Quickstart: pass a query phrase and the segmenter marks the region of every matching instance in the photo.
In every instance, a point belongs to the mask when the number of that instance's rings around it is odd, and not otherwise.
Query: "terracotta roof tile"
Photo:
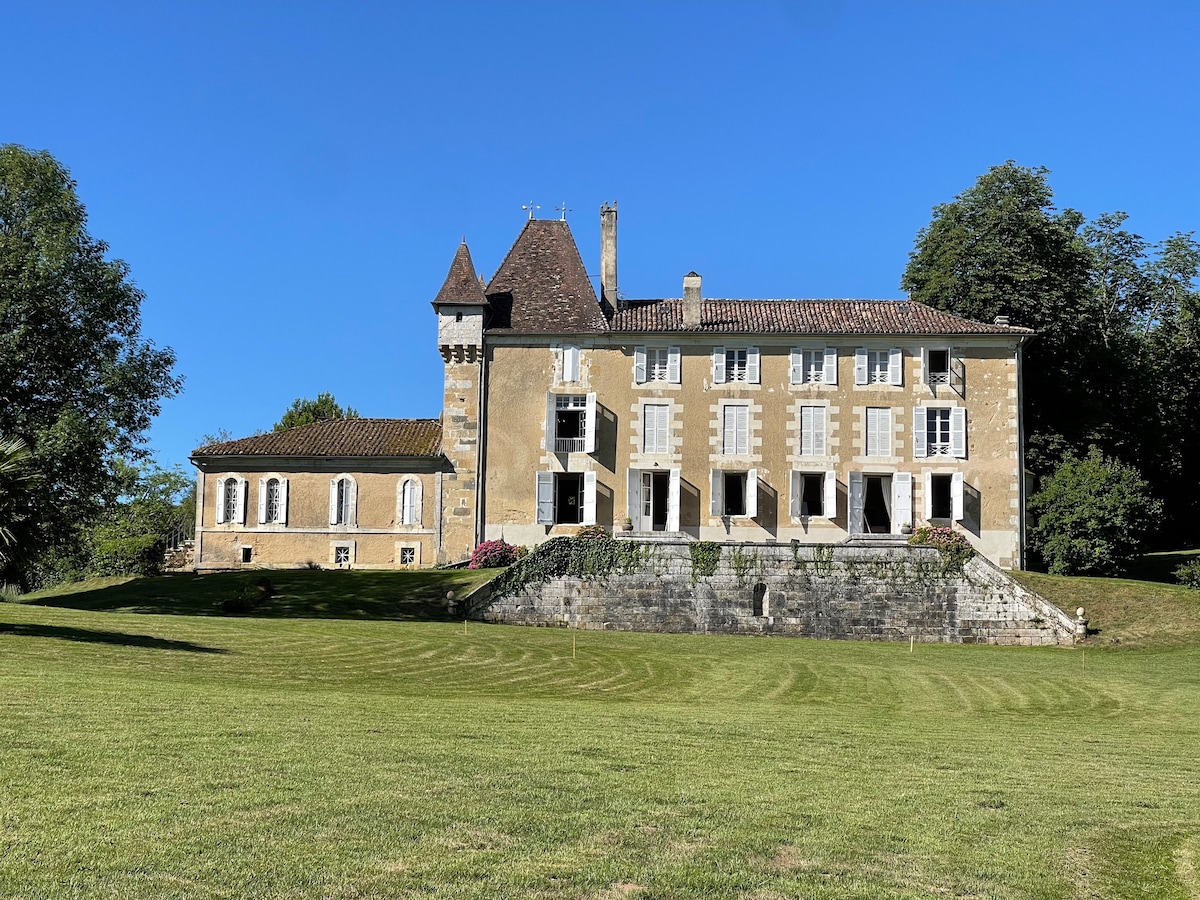
[[[981,323],[944,312],[914,301],[882,300],[745,300],[715,299],[702,301],[700,326],[686,329],[682,323],[682,299],[622,301],[610,326],[613,332],[663,332],[795,334],[911,334],[915,335],[1032,334],[1031,329]]]
[[[470,255],[469,250],[464,240],[457,249],[446,278],[433,303],[472,304],[483,305],[487,302]]]
[[[243,455],[247,456],[362,457],[436,457],[441,455],[442,428],[439,419],[401,419],[356,418],[352,419],[331,419],[278,432],[272,432],[236,440],[206,445],[192,452],[194,457]]]
[[[608,326],[568,225],[564,220],[534,220],[528,221],[486,289],[487,299],[493,309],[488,325],[488,331],[506,330],[516,333],[572,333],[606,331]]]

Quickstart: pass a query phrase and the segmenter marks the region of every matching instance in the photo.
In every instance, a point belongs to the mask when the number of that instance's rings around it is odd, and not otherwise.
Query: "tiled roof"
[[[682,324],[682,299],[623,301],[610,324],[614,332],[658,332],[819,334],[824,335],[849,334],[963,335],[972,334],[1033,334],[1030,329],[976,322],[912,301],[884,300],[741,300],[719,299],[702,301],[700,325],[692,329]]]
[[[528,221],[486,289],[487,298],[492,310],[488,323],[488,331],[506,330],[515,333],[572,333],[606,331],[608,326],[568,225],[564,220],[534,220]]]
[[[439,419],[403,419],[355,418],[326,420],[312,424],[225,442],[206,445],[192,452],[194,457],[225,456],[382,457],[435,457],[440,455],[442,431]]]
[[[464,239],[457,250],[446,278],[434,301],[434,305],[443,303],[460,304],[485,304],[486,300],[467,246]]]

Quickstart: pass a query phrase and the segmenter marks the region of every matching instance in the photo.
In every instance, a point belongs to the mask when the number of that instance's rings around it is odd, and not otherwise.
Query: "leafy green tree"
[[[35,152],[12,144],[0,145],[0,399],[0,433],[23,439],[32,452],[31,469],[41,477],[31,486],[31,515],[42,549],[78,545],[81,527],[92,521],[118,489],[113,467],[117,458],[137,459],[145,456],[144,436],[163,399],[177,393],[181,380],[173,374],[175,353],[141,338],[140,308],[144,295],[131,280],[126,262],[107,258],[109,246],[88,234],[84,209],[68,170],[47,152]],[[9,561],[2,577],[28,585],[34,567],[32,557],[18,556]]]
[[[1146,540],[1161,524],[1162,503],[1151,494],[1149,485],[1134,468],[1104,456],[1098,448],[1092,447],[1085,457],[1068,456],[1043,483],[1028,505],[1033,524],[1029,530],[1030,548],[1040,556],[1051,574],[1119,576],[1141,551]]]
[[[329,419],[351,419],[359,417],[358,411],[350,407],[342,408],[330,392],[321,392],[315,400],[299,398],[294,401],[278,423],[274,425],[274,431],[280,431]]]
[[[179,467],[163,469],[152,463],[130,464],[118,462],[116,473],[121,485],[120,494],[87,533],[87,573],[95,575],[156,574],[162,569],[166,537],[179,523],[181,516],[194,515],[194,480]]]

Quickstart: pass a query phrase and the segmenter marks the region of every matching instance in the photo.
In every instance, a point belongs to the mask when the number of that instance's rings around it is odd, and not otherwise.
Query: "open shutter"
[[[914,458],[924,458],[928,455],[927,444],[927,412],[925,407],[914,407],[913,432],[913,452]]]
[[[725,383],[725,350],[724,346],[714,347],[712,358],[712,378],[714,384],[720,384]]]
[[[288,489],[288,479],[281,478],[279,484],[279,514],[278,523],[282,525],[287,525]]]
[[[714,516],[722,516],[724,513],[724,500],[723,496],[724,478],[723,471],[718,469],[714,469],[710,471],[710,513]]]
[[[848,530],[849,534],[861,533],[863,529],[863,475],[861,471],[850,471],[848,475]]]
[[[568,383],[577,382],[579,377],[580,347],[572,345],[567,345],[563,347],[563,381]]]
[[[836,348],[828,347],[824,349],[824,365],[823,380],[825,384],[836,385],[838,380],[837,373],[837,353]]]
[[[245,525],[245,519],[248,485],[248,481],[239,477],[237,483],[235,520],[237,524]]]
[[[546,413],[545,426],[544,447],[547,452],[554,452],[555,446],[555,418],[556,414],[555,395],[551,393],[546,395]]]
[[[760,383],[760,357],[759,348],[750,346],[747,350],[747,382],[754,384]]]
[[[855,352],[855,385],[864,385],[868,383],[867,359],[868,359],[866,348],[858,348]]]
[[[802,473],[792,470],[789,474],[789,515],[794,518],[801,517],[801,505]]]
[[[745,505],[747,517],[754,518],[758,515],[758,473],[757,469],[751,469],[747,472],[746,483],[746,490]]]
[[[627,474],[627,499],[626,514],[636,528],[640,530],[641,471],[636,469],[628,469]]]
[[[225,505],[224,501],[225,495],[225,487],[227,479],[219,478],[216,482],[216,513],[215,520],[216,524],[225,524]]]
[[[554,521],[554,476],[552,472],[537,472],[535,485],[536,497],[536,516],[537,524],[546,525],[552,525]]]
[[[803,383],[803,352],[801,348],[793,348],[790,352],[789,367],[789,384],[794,385]]]
[[[957,521],[961,521],[964,514],[964,480],[963,473],[959,472],[954,472],[951,477],[952,520]]]
[[[680,528],[680,504],[681,482],[681,469],[672,467],[669,471],[667,516],[666,531],[671,532],[678,532]]]
[[[357,526],[357,482],[353,479],[348,479],[348,487],[347,491],[348,497],[348,508],[346,511],[346,523],[351,526]]]
[[[636,384],[641,384],[647,382],[647,354],[645,346],[636,346],[634,349],[634,379]]]
[[[264,478],[259,478],[258,508],[258,521],[261,525],[266,522],[266,484],[267,480]]]
[[[338,524],[338,506],[337,502],[338,498],[337,483],[337,479],[335,478],[330,480],[329,513],[329,523],[332,525]]]
[[[932,501],[932,474],[926,471],[923,476],[923,502],[924,520],[927,522],[932,519],[933,510]]]
[[[929,368],[929,355],[927,346],[921,346],[921,380],[926,384],[931,384],[930,378],[931,374]]]
[[[596,496],[597,480],[595,472],[584,472],[581,524],[586,525],[596,525]]]
[[[907,472],[898,472],[893,477],[893,509],[892,516],[894,533],[900,533],[900,526],[912,525],[912,474]]]
[[[681,352],[680,347],[676,346],[668,347],[668,383],[679,384],[681,381]]]
[[[901,349],[893,348],[889,352],[889,384],[898,386],[903,384],[903,353]]]
[[[595,442],[596,424],[596,398],[597,396],[595,392],[589,392],[586,396],[585,427],[585,431],[584,452],[589,453],[595,452],[596,440]]]
[[[823,482],[823,515],[831,520],[836,517],[836,487],[837,483],[835,470],[828,470],[824,473]]]
[[[955,357],[951,349],[950,364],[950,379],[951,388],[961,397],[965,400],[965,365],[964,360],[960,357]]]
[[[951,434],[951,451],[953,456],[957,458],[965,458],[967,449],[966,434],[966,408],[957,407],[951,410],[950,430]]]
[[[826,455],[826,415],[827,411],[825,407],[812,407],[812,436],[813,455],[820,456]]]

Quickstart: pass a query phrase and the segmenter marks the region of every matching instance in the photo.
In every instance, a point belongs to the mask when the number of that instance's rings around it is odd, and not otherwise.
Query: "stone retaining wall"
[[[496,623],[600,629],[695,633],[750,633],[844,639],[1032,645],[1071,644],[1074,633],[1074,620],[981,556],[971,559],[960,574],[943,575],[943,561],[937,549],[897,543],[888,546],[858,545],[722,544],[714,573],[696,577],[689,541],[651,543],[649,559],[635,571],[594,579],[566,577],[526,587],[514,596],[493,599],[487,587],[464,599],[459,614]]]

